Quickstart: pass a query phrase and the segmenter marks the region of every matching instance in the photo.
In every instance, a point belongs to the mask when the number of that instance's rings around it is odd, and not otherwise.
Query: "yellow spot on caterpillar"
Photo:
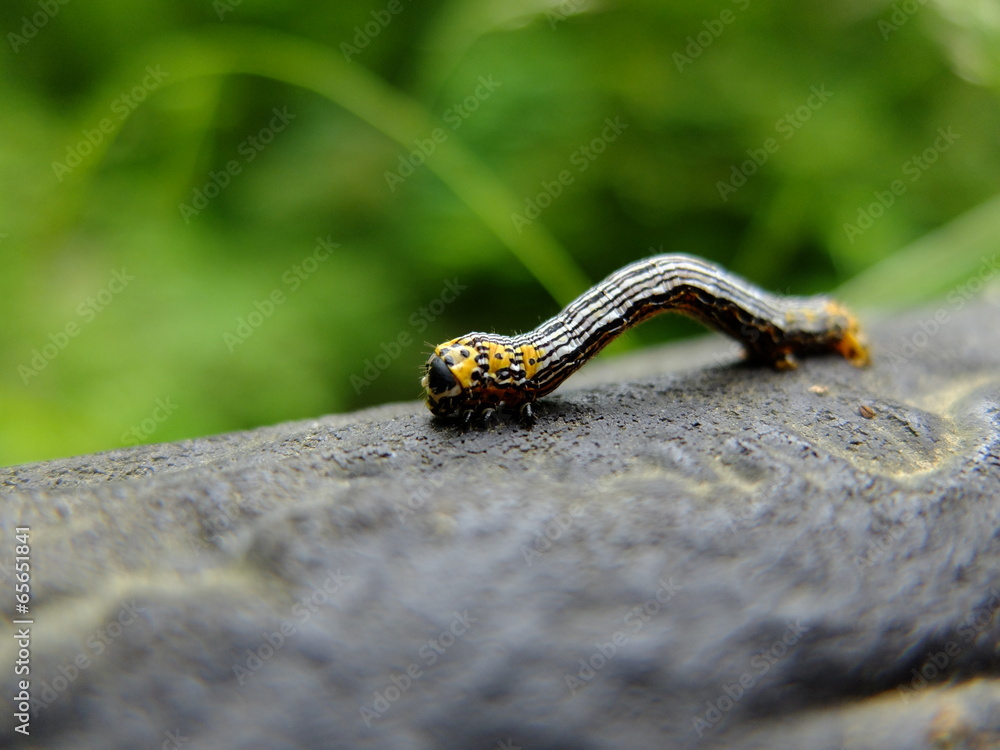
[[[520,347],[525,375],[527,379],[533,378],[537,371],[541,361],[542,355],[540,351],[530,344],[525,344]]]

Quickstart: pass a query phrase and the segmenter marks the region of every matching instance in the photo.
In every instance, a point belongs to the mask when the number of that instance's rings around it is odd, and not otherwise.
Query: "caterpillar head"
[[[459,415],[474,402],[474,385],[483,381],[482,368],[476,363],[476,347],[468,341],[468,337],[462,337],[437,346],[425,365],[425,372],[420,382],[424,389],[428,407],[433,414],[444,417],[454,417]]]
[[[493,334],[472,333],[437,346],[425,365],[421,383],[425,391],[428,407],[434,415],[451,419],[460,418],[467,424],[476,416],[488,421],[499,411],[522,407],[522,419],[532,411],[528,407],[537,396],[529,379],[537,372],[541,352],[530,344],[517,344],[511,339]]]

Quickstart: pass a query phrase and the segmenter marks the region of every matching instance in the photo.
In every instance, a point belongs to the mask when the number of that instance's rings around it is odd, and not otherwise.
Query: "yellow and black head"
[[[467,422],[477,415],[488,420],[497,411],[523,406],[534,401],[536,396],[531,379],[537,370],[541,354],[536,348],[528,344],[517,345],[510,339],[492,334],[473,333],[438,345],[427,362],[421,383],[425,390],[428,407],[434,415],[449,418],[460,418]]]
[[[425,390],[428,407],[433,414],[443,417],[457,417],[470,408],[475,408],[477,401],[475,385],[483,383],[483,370],[476,362],[476,347],[465,338],[453,340],[437,346],[425,365],[425,373],[420,383]]]

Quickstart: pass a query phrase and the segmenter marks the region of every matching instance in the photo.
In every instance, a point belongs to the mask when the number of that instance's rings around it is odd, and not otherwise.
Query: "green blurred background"
[[[0,258],[0,465],[235,430],[419,396],[419,368],[430,345],[471,330],[528,330],[608,272],[660,249],[702,254],[774,290],[808,293],[838,288],[850,303],[873,312],[944,298],[997,251],[1000,231],[1000,6],[995,2],[861,2],[585,0],[343,1],[334,5],[256,0],[153,0],[132,4],[101,0],[10,0],[0,10],[4,42],[0,60]],[[669,317],[639,328],[617,351],[699,331],[689,322]]]

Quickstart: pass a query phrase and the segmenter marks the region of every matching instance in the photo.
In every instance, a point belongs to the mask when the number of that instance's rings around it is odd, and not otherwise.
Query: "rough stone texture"
[[[996,308],[984,304],[955,312],[935,336],[919,333],[932,308],[872,326],[876,365],[859,371],[836,357],[811,359],[790,374],[739,365],[721,337],[588,367],[545,407],[531,432],[513,425],[462,434],[433,423],[421,404],[407,404],[229,435],[0,470],[0,505],[6,613],[10,613],[13,526],[30,525],[33,569],[33,747],[116,748],[562,748],[983,748],[1000,746],[1000,337]],[[0,717],[0,745],[18,745],[9,704]],[[10,667],[0,674],[4,696],[15,694]],[[1,663],[13,662],[12,638],[0,643]]]

